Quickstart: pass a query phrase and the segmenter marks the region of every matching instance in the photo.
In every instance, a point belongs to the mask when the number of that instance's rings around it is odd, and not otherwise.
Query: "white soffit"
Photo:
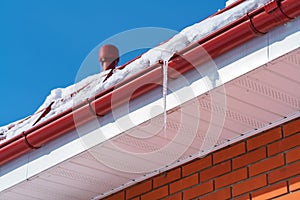
[[[253,40],[218,58],[213,62],[199,67],[200,73],[193,71],[188,73],[183,77],[170,81],[167,102],[168,113],[167,118],[167,127],[164,131],[162,109],[161,88],[154,90],[107,115],[97,121],[93,121],[46,145],[42,148],[31,152],[5,165],[0,167],[0,199],[90,199],[94,197],[103,197],[146,178],[208,153],[299,116],[300,104],[300,19],[280,27],[266,35]]]

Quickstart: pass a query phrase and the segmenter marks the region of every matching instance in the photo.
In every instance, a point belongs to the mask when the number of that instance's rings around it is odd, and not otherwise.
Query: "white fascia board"
[[[269,61],[271,61],[300,47],[300,17],[297,18],[291,22],[277,28],[268,34],[270,46],[269,47]]]

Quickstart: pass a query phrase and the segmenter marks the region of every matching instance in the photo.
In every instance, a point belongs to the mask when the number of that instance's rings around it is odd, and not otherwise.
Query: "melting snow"
[[[40,107],[36,113],[24,119],[17,121],[5,126],[0,127],[0,143],[17,135],[31,128],[36,121],[42,114],[47,107],[53,102],[54,102],[49,113],[38,122],[37,124],[50,118],[68,109],[89,97],[91,97],[128,77],[161,60],[168,60],[176,52],[182,49],[188,45],[200,39],[221,28],[246,14],[247,13],[269,2],[269,0],[248,0],[233,8],[225,12],[195,24],[182,30],[179,34],[176,35],[167,42],[150,50],[144,54],[138,59],[131,63],[121,70],[116,69],[111,77],[107,81],[103,83],[103,81],[108,71],[106,71],[90,76],[75,84],[65,88],[59,88],[52,90],[50,94],[45,101]],[[228,5],[236,0],[230,0],[225,4]]]

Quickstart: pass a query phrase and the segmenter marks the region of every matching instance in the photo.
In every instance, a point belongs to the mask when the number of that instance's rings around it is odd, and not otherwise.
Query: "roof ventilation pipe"
[[[99,60],[102,66],[103,70],[103,71],[108,70],[114,70],[117,65],[119,61],[119,52],[118,48],[113,45],[109,44],[101,47],[99,53]]]
[[[103,70],[103,71],[110,70],[103,81],[104,82],[112,75],[119,61],[119,53],[118,48],[113,45],[109,44],[101,47],[99,51],[99,60],[102,66]]]

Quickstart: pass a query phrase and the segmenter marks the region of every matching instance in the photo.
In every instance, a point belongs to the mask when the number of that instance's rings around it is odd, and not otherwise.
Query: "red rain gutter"
[[[157,87],[162,81],[162,73],[161,64],[159,63],[147,68],[143,71],[125,80],[87,100],[74,107],[47,120],[17,136],[1,144],[0,145],[0,166],[12,160],[57,138],[67,133],[75,128],[109,112],[113,109],[125,103],[130,99],[134,99],[144,94]],[[255,10],[241,18],[195,43],[187,47],[178,53],[180,56],[175,56],[169,61],[170,77],[175,79],[178,75],[194,69],[194,67],[205,63],[207,59],[203,52],[203,47],[213,59],[252,39],[271,30],[276,27],[294,19],[300,15],[300,0],[284,0],[282,1],[274,0],[264,6]],[[187,61],[192,61],[193,65]],[[133,95],[128,97],[129,93]]]

